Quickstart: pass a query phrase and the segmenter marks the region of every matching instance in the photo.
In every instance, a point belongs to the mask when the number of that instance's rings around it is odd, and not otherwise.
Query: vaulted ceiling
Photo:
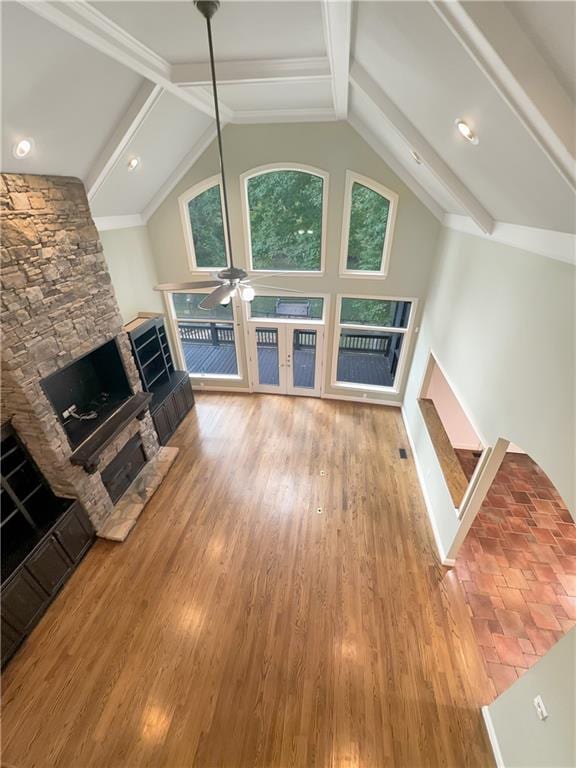
[[[322,0],[307,2],[249,2],[225,0],[213,22],[223,116],[226,122],[254,122],[347,120],[440,219],[451,214],[468,217],[484,232],[490,233],[498,222],[575,233],[575,10],[573,2],[357,2]],[[76,175],[86,181],[94,216],[148,215],[215,135],[208,78],[205,24],[191,2],[46,2],[2,2],[3,82],[3,171]],[[480,138],[476,147],[461,138],[454,127],[455,118],[464,118]],[[22,137],[33,137],[34,152],[21,161],[13,157],[12,146]],[[128,160],[135,155],[142,160],[137,171],[128,172]]]

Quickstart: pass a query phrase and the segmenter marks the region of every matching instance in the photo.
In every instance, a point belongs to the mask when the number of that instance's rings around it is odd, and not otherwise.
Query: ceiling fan
[[[219,0],[194,0],[195,6],[206,20],[213,96],[216,124],[223,198],[224,216],[229,253],[230,266],[220,271],[214,275],[212,280],[175,283],[166,283],[156,286],[154,290],[177,292],[183,292],[203,288],[214,288],[214,290],[200,302],[199,307],[203,309],[211,309],[220,304],[229,304],[232,298],[239,292],[241,300],[248,302],[252,301],[255,295],[255,291],[251,283],[257,282],[259,278],[250,279],[246,271],[235,266],[233,260],[229,211],[223,155],[223,151],[213,47],[211,24],[211,19],[220,6]],[[302,294],[298,290],[261,285],[261,287],[289,293]]]

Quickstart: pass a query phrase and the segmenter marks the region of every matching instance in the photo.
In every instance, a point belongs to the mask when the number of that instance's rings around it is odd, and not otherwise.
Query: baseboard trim
[[[497,768],[506,768],[500,748],[494,726],[488,706],[483,706],[481,710],[484,722],[494,757]]]
[[[420,465],[414,442],[411,433],[403,404],[401,410],[402,417],[407,436],[409,441],[418,479],[434,538],[438,554],[442,565],[452,568],[455,564],[455,559],[447,557],[439,534],[434,516],[431,502],[424,481],[424,475]]]
[[[396,401],[390,401],[378,399],[360,397],[352,395],[322,393],[321,398],[324,399],[330,399],[355,402],[367,404],[373,404],[401,408],[402,406],[400,402]]]

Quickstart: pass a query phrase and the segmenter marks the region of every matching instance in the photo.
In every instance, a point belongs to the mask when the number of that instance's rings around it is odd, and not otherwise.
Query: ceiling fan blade
[[[219,305],[224,300],[230,296],[236,288],[236,285],[225,284],[221,285],[199,303],[199,307],[202,309],[211,309]]]
[[[210,281],[189,282],[175,283],[166,283],[160,284],[154,287],[154,290],[161,291],[184,292],[201,288],[214,287],[223,285],[221,280],[212,280]]]
[[[292,293],[302,295],[308,295],[309,292],[305,292],[298,290],[275,286],[259,284],[255,287],[260,288],[266,288],[274,291]]]

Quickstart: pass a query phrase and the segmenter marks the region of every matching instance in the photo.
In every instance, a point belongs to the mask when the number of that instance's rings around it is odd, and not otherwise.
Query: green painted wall
[[[224,129],[225,156],[229,189],[234,259],[240,267],[247,264],[240,194],[240,175],[253,168],[277,162],[303,163],[326,171],[330,174],[328,194],[327,268],[325,276],[290,277],[276,283],[305,291],[330,294],[333,298],[340,293],[424,298],[428,286],[440,225],[429,211],[347,123],[322,123],[318,124],[230,125]],[[345,177],[347,168],[376,180],[399,194],[399,204],[388,279],[384,280],[356,279],[342,279],[338,276]],[[188,281],[194,277],[188,266],[186,247],[177,198],[195,184],[218,173],[217,147],[213,143],[185,175],[148,222],[148,230],[158,278],[163,282]],[[362,394],[348,390],[334,389],[329,386],[330,368],[333,338],[329,331],[325,342],[328,346],[327,365],[324,374],[326,391],[332,394]],[[368,397],[401,402],[401,395],[377,394],[370,392]],[[238,345],[241,352],[241,370],[247,374],[243,345]],[[245,388],[248,383],[245,375],[236,385]],[[333,299],[329,310],[332,318],[336,307]],[[423,308],[420,301],[418,316]],[[271,276],[269,284],[275,283]]]

